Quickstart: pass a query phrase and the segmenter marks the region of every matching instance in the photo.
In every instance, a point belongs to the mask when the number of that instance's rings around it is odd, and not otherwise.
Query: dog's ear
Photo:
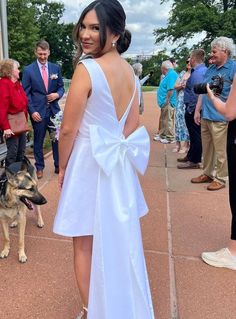
[[[21,166],[20,171],[22,171],[25,172],[23,171],[27,172],[28,170],[28,162],[24,159],[23,158]]]
[[[6,167],[5,170],[6,175],[9,182],[14,180],[15,176],[15,173],[10,170],[10,169]]]

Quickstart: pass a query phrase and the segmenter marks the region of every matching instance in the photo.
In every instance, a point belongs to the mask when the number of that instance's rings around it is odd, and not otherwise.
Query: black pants
[[[200,125],[197,125],[194,121],[194,112],[190,113],[189,114],[187,110],[185,113],[185,120],[187,128],[189,133],[190,141],[190,147],[188,152],[187,155],[188,160],[194,163],[198,163],[201,162],[202,152],[201,132],[201,130]]]
[[[26,143],[26,133],[22,133],[21,135],[17,136],[13,136],[7,139],[6,140],[7,150],[7,154],[5,162],[5,165],[6,167],[15,162],[22,161],[23,158],[25,153]]]
[[[227,145],[227,154],[228,166],[229,186],[229,198],[232,216],[231,231],[231,238],[232,240],[236,240],[236,120],[229,122],[228,128]]]

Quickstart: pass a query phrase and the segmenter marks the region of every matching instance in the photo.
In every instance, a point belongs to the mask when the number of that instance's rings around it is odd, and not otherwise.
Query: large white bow
[[[150,141],[149,136],[144,126],[141,127],[136,130],[125,139],[123,135],[119,136],[114,135],[110,132],[100,126],[96,125],[90,125],[90,134],[92,150],[93,155],[98,164],[102,169],[108,177],[120,158],[121,160],[127,157],[131,162],[136,169],[142,174],[144,174],[148,164],[149,155],[150,151]]]

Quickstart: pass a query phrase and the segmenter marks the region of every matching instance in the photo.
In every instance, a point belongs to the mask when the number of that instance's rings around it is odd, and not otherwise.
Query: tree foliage
[[[30,5],[29,1],[25,0],[9,0],[7,8],[8,22],[9,51],[9,56],[19,61],[21,65],[27,64],[31,62],[34,56],[32,48],[32,44],[37,41],[39,33],[39,27],[35,23],[35,16],[36,12],[34,6]]]
[[[215,38],[221,36],[225,36],[233,38],[236,42],[236,0],[174,0],[172,6],[168,23],[167,28],[158,28],[153,31],[156,39],[156,44],[161,43],[164,39],[168,39],[171,43],[175,44],[177,48],[186,45],[187,41],[188,40],[198,33],[205,31],[205,38],[198,45],[208,50],[211,41]],[[162,0],[162,4],[167,2],[170,0]]]
[[[141,61],[141,62],[143,66],[143,72],[142,76],[145,76],[151,72],[149,71],[153,71],[153,74],[151,78],[144,84],[147,85],[152,85],[154,86],[159,85],[161,75],[161,71],[160,67],[163,61],[167,60],[170,58],[169,57],[166,52],[167,51],[161,51],[157,54],[152,56],[148,59]]]
[[[75,49],[72,39],[72,31],[74,26],[72,23],[68,24],[60,22],[64,12],[64,6],[62,3],[54,2],[50,2],[47,0],[8,0],[8,22],[9,44],[9,49],[10,57],[14,58],[19,61],[22,66],[31,63],[34,58],[34,44],[40,39],[44,39],[49,42],[51,55],[50,56],[50,61],[60,64],[63,76],[70,78],[72,74],[73,70],[72,62]]]

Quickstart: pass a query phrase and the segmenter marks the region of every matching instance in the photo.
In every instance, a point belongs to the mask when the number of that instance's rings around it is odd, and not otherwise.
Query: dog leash
[[[8,179],[7,178],[5,174],[0,177],[1,178],[0,181],[0,197],[4,196],[6,192],[6,187]]]

